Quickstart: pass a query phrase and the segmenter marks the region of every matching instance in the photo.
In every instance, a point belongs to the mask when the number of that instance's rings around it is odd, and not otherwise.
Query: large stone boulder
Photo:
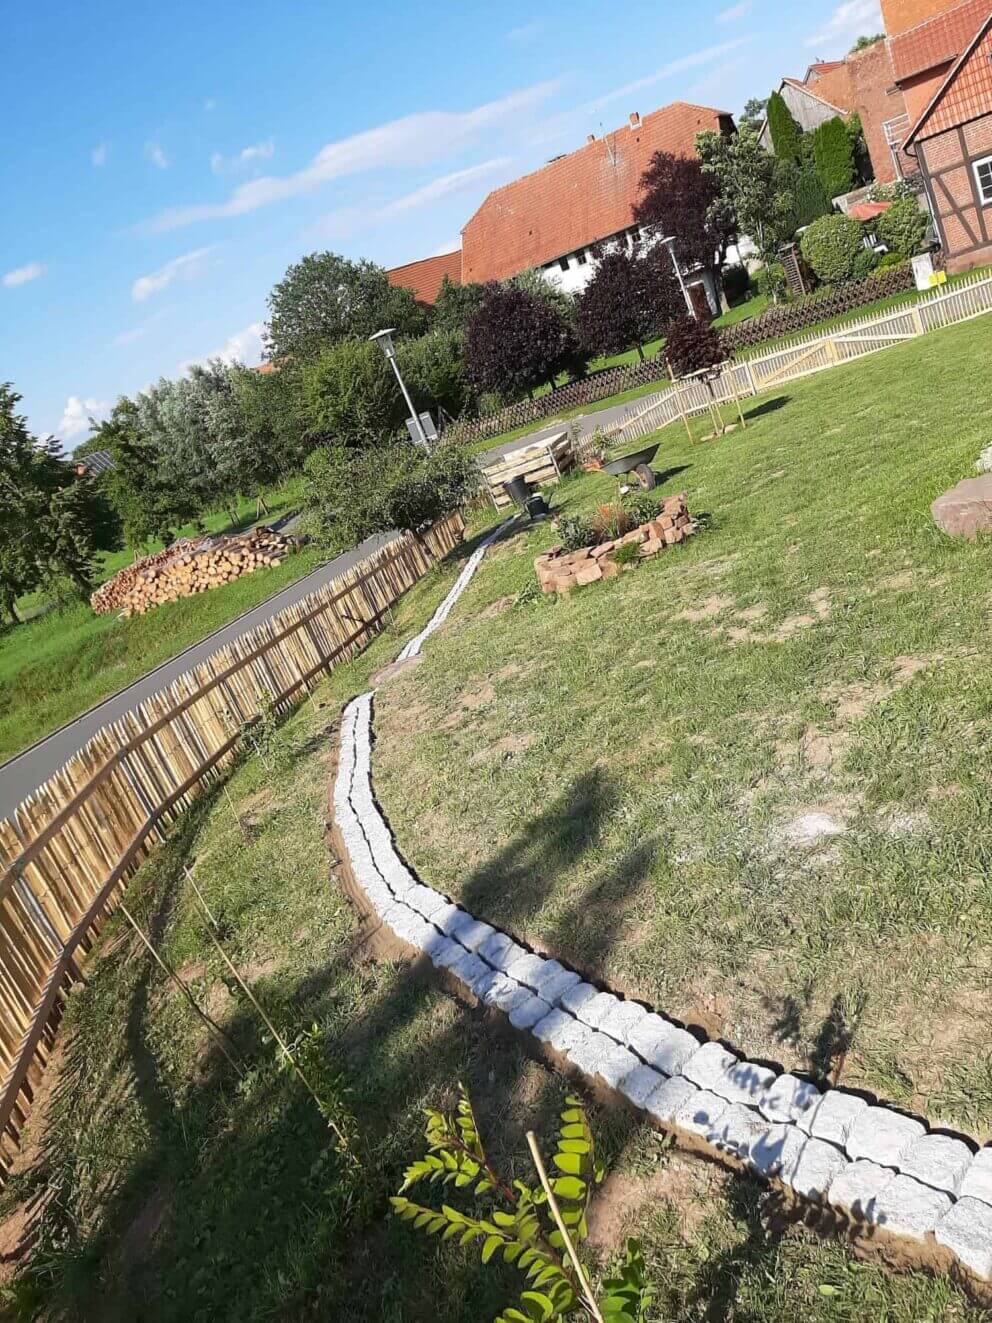
[[[932,503],[931,510],[935,522],[948,534],[974,539],[979,532],[992,531],[992,474],[984,474],[978,477],[964,479],[953,488],[940,496]]]

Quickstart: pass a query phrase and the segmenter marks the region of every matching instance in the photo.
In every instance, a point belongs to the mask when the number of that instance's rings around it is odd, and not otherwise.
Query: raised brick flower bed
[[[630,545],[637,545],[640,559],[646,559],[659,553],[667,547],[681,543],[696,530],[687,508],[687,493],[683,492],[666,499],[659,515],[616,539],[569,552],[558,546],[536,558],[534,563],[539,583],[544,593],[567,593],[572,589],[615,577],[634,562],[622,566],[616,559],[618,549]]]

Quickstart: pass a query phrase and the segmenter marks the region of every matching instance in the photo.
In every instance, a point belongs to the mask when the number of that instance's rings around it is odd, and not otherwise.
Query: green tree
[[[394,327],[403,335],[420,335],[427,327],[427,314],[410,290],[392,287],[384,269],[369,261],[352,261],[332,252],[312,253],[290,266],[268,296],[270,317],[267,329],[267,358],[278,361],[289,358],[303,362],[315,358],[324,347],[347,337],[366,339],[381,328]]]
[[[883,33],[879,33],[872,35],[863,35],[859,36],[851,48],[849,53],[852,54],[863,50],[869,48],[879,42],[885,40],[887,34]]]
[[[785,163],[763,150],[756,130],[744,126],[737,134],[729,137],[712,132],[699,135],[697,149],[704,172],[715,181],[721,206],[735,215],[738,229],[752,239],[763,262],[771,262],[781,246],[794,232],[795,197],[790,186],[797,172],[795,166]]]
[[[436,328],[424,336],[400,341],[397,350],[401,371],[419,412],[428,410],[436,417],[442,412],[453,420],[467,411],[473,398],[464,362],[464,336],[456,329]]]
[[[398,530],[417,534],[444,515],[460,507],[479,486],[479,473],[473,458],[458,446],[443,443],[429,453],[411,442],[393,440],[375,448],[352,449],[338,443],[316,448],[306,461],[305,512],[307,528],[318,543],[332,552],[351,547],[376,533]]]
[[[136,548],[152,540],[170,542],[173,530],[198,513],[193,491],[185,482],[176,482],[174,471],[166,472],[161,463],[161,452],[155,437],[143,430],[138,405],[123,396],[115,405],[109,418],[98,426],[93,438],[112,453],[115,467],[106,474],[105,484],[108,497],[122,522],[127,543]]]
[[[478,283],[455,284],[446,274],[436,298],[431,319],[431,325],[434,330],[464,332],[483,299],[485,287]]]
[[[739,127],[746,127],[759,133],[767,117],[768,99],[750,98],[746,103],[738,121]]]
[[[239,366],[232,371],[232,384],[236,395],[246,442],[254,454],[260,471],[264,473],[263,481],[270,482],[299,469],[311,448],[308,438],[302,399],[302,372],[298,365],[287,361],[275,371],[261,372]]]
[[[301,372],[303,416],[312,437],[337,440],[348,446],[360,446],[382,441],[402,427],[406,408],[391,368],[379,347],[364,340],[348,338],[327,345],[314,360],[304,364]]]
[[[803,134],[780,92],[776,91],[772,93],[768,100],[767,107],[768,126],[775,155],[783,160],[795,162],[800,159],[800,144]]]
[[[819,126],[812,135],[816,171],[828,196],[832,199],[848,192],[853,187],[855,175],[854,152],[851,135],[843,119],[836,115]]]

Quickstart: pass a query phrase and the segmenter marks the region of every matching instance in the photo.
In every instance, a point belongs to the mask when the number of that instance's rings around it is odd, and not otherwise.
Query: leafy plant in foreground
[[[631,1240],[619,1270],[601,1282],[598,1302],[576,1248],[588,1235],[587,1210],[593,1187],[603,1180],[603,1167],[596,1159],[592,1133],[580,1098],[567,1096],[552,1161],[557,1174],[548,1179],[533,1134],[527,1135],[540,1180],[534,1186],[517,1179],[507,1184],[494,1169],[485,1152],[470,1099],[461,1085],[454,1115],[428,1109],[426,1131],[428,1153],[408,1167],[399,1194],[390,1200],[395,1215],[444,1240],[458,1239],[461,1246],[478,1245],[483,1264],[499,1259],[523,1272],[528,1283],[516,1305],[505,1310],[494,1323],[537,1323],[573,1317],[616,1323],[644,1323],[651,1298],[639,1246]],[[469,1192],[476,1202],[489,1205],[476,1217],[445,1203],[438,1209],[408,1200],[406,1192],[422,1182]]]

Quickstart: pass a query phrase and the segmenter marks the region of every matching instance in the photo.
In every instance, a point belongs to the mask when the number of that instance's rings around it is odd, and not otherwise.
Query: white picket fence
[[[719,403],[746,396],[754,396],[773,387],[826,370],[942,328],[992,312],[992,275],[982,274],[960,282],[949,288],[940,288],[894,310],[848,320],[827,333],[812,333],[793,339],[771,351],[725,364],[719,376],[708,382],[697,377],[686,378],[647,405],[637,401],[604,434],[611,444],[630,442],[666,426],[684,416],[693,416],[707,411],[714,399]]]

